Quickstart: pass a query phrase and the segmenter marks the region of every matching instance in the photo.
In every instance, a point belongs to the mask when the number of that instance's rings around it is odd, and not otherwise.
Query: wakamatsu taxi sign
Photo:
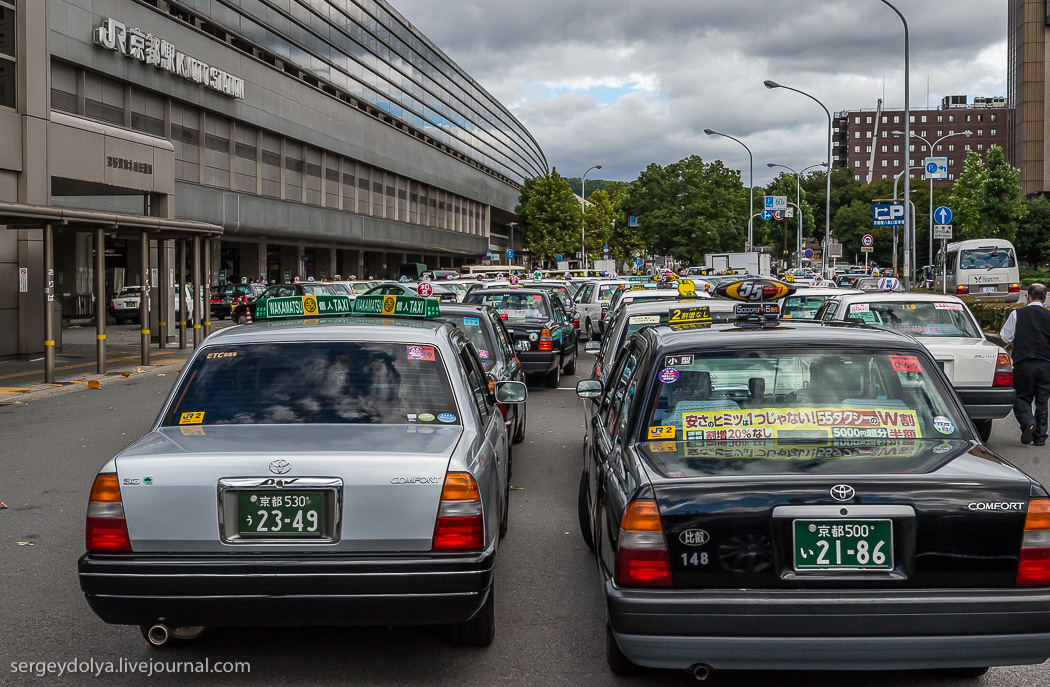
[[[360,314],[374,314],[408,316],[425,317],[440,317],[440,308],[438,299],[404,296],[380,295],[374,296],[359,296],[354,303],[354,312]]]
[[[303,296],[271,298],[259,303],[255,319],[267,319],[285,317],[312,317],[320,315],[326,315],[347,314],[352,312],[352,303],[349,297],[338,295],[320,295],[316,296]]]

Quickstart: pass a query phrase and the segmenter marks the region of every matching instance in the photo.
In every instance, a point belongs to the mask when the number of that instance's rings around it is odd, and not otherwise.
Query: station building
[[[513,210],[523,181],[548,170],[541,147],[514,116],[384,0],[0,0],[0,356],[36,354],[45,348],[45,318],[88,316],[120,286],[146,283],[161,305],[151,306],[152,339],[173,337],[173,291],[183,265],[186,279],[204,286],[245,278],[267,280],[390,277],[398,264],[416,262],[446,269],[522,248]]]

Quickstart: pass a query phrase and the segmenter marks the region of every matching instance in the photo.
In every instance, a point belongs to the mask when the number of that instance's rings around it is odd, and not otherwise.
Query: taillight
[[[998,353],[992,387],[1004,387],[1013,388],[1013,369],[1010,357],[1007,353]]]
[[[607,306],[603,306],[601,310],[601,314],[600,318],[601,320],[605,320],[608,310]]]
[[[654,500],[637,500],[628,504],[621,521],[616,557],[616,583],[623,586],[668,587],[672,584],[669,558],[657,504]]]
[[[1015,586],[1050,586],[1050,499],[1034,499],[1029,502]]]
[[[457,472],[448,472],[445,478],[432,543],[432,551],[470,551],[484,549],[484,524],[480,494],[475,480],[469,473]]]
[[[1020,284],[1018,283],[1011,283],[1008,287],[1008,292],[1011,293],[1018,293],[1020,289]]]
[[[550,330],[545,327],[541,332],[537,350],[543,352],[549,352],[553,351],[553,342]]]
[[[578,330],[580,327],[580,323],[578,318],[574,318],[572,321],[573,328]]]
[[[968,294],[969,292],[969,287],[966,285],[957,285],[957,294]]]
[[[127,529],[117,475],[113,473],[103,473],[96,476],[90,493],[85,532],[86,551],[94,553],[122,553],[131,552],[130,538]]]

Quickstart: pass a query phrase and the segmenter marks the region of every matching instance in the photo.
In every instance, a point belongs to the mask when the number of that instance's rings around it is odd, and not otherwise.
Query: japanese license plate
[[[515,350],[520,351],[529,351],[531,348],[531,343],[527,340],[517,340],[514,345]]]
[[[300,492],[247,490],[238,492],[238,535],[245,537],[284,537],[307,538],[324,536],[324,492],[316,491]]]
[[[893,568],[893,549],[892,522],[888,520],[795,520],[793,524],[794,530],[794,570],[888,570]]]
[[[982,286],[981,291],[984,293],[994,292],[997,291],[997,286],[993,285],[989,286]]]

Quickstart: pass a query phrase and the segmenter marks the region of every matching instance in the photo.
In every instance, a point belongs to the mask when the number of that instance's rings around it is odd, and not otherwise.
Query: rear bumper
[[[981,388],[955,388],[956,393],[964,405],[968,416],[973,420],[998,419],[1008,416],[1012,411],[1016,393],[1013,388],[995,387],[985,387]]]
[[[885,670],[1032,664],[1044,662],[1050,654],[1050,590],[1003,589],[917,590],[789,590],[714,591],[626,590],[606,582],[609,621],[621,650],[634,662],[643,666],[684,669],[701,662],[719,669]]]
[[[349,625],[420,625],[464,622],[475,615],[491,592],[495,552],[493,548],[475,557],[432,557],[406,558],[321,555],[266,556],[84,555],[78,563],[80,585],[91,608],[105,623],[141,625],[163,620],[174,625],[234,626]]]
[[[545,373],[555,369],[559,362],[559,354],[557,351],[551,352],[522,351],[517,353],[517,356],[521,362],[523,372],[528,374]]]

